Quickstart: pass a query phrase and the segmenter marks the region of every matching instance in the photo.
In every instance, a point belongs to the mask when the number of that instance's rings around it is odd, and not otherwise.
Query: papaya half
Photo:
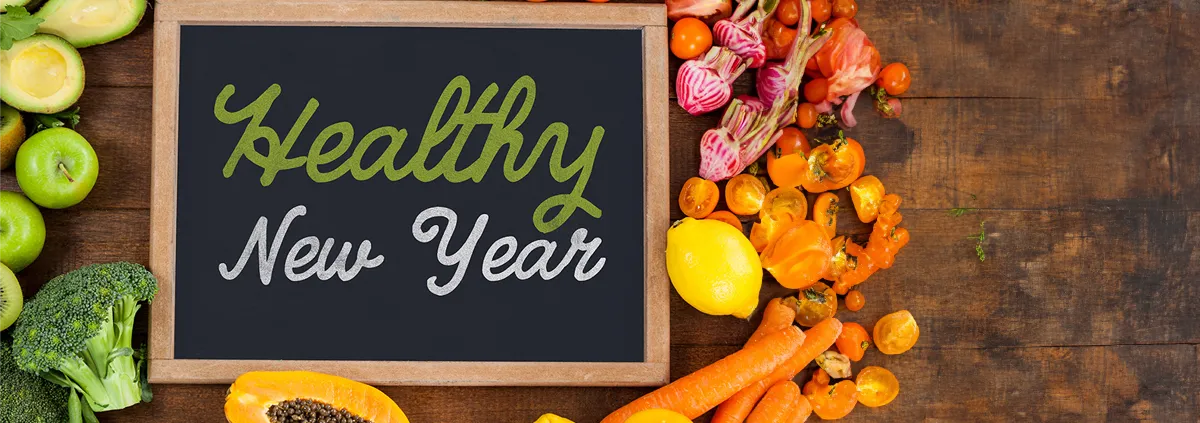
[[[226,418],[231,423],[335,423],[342,422],[365,423],[410,423],[403,411],[385,394],[371,386],[341,377],[306,371],[287,371],[283,372],[249,372],[239,377],[230,388],[225,407]]]

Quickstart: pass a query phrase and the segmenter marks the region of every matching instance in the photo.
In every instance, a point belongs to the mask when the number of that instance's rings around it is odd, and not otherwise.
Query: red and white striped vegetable
[[[676,92],[678,104],[690,114],[701,115],[719,108],[728,103],[732,95],[732,82],[746,70],[745,62],[732,51],[723,47],[713,47],[702,57],[689,60],[680,67],[676,80]]]
[[[743,0],[738,6],[731,17],[717,22],[713,27],[713,34],[715,43],[729,48],[745,60],[749,68],[758,68],[764,65],[766,61],[766,47],[762,39],[763,23],[774,11],[778,4],[778,0]],[[751,8],[756,5],[757,9],[751,12]]]

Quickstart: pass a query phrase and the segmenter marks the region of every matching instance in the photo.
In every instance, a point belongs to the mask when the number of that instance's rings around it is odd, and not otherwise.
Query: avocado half
[[[28,38],[15,42],[10,50],[0,50],[0,80],[5,81],[0,86],[0,100],[21,111],[46,114],[59,112],[69,107],[79,99],[84,88],[84,64],[78,52],[68,41],[54,35],[46,34],[37,34]]]
[[[20,114],[17,110],[0,103],[0,170],[7,169],[13,162],[18,149],[25,139],[25,128],[24,123]]]
[[[54,34],[64,38],[77,48],[82,48],[114,41],[129,34],[137,27],[147,8],[147,0],[48,0],[33,16],[44,20],[39,27],[39,32]]]

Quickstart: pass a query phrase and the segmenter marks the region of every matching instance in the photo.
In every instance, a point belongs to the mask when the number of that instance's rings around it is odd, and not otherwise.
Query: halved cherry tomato
[[[861,310],[865,305],[865,296],[858,290],[851,290],[846,295],[844,301],[847,309],[854,312]]]
[[[803,175],[807,166],[806,155],[810,150],[807,139],[801,131],[795,127],[789,126],[781,130],[781,136],[777,141],[774,149],[766,154],[768,175],[775,185],[793,187],[799,186],[803,179]]]
[[[824,420],[833,420],[843,418],[851,412],[857,403],[858,399],[858,393],[856,383],[850,380],[843,380],[832,386],[818,387],[816,391],[806,396],[813,408],[813,412]]]
[[[803,103],[798,106],[796,120],[799,127],[807,129],[815,126],[817,118],[817,112],[814,105],[811,103]]]
[[[858,10],[858,6],[855,0],[833,0],[832,9],[832,15],[841,18],[854,18]]]
[[[694,58],[708,51],[712,45],[712,33],[708,26],[702,21],[693,17],[688,17],[676,21],[671,31],[670,49],[676,57],[686,60]]]
[[[740,215],[752,215],[758,213],[762,206],[766,193],[766,188],[758,178],[752,175],[743,173],[733,177],[727,182],[725,190],[725,198],[726,204],[733,213]]]
[[[885,189],[881,181],[876,176],[868,175],[859,178],[849,185],[849,190],[854,208],[860,220],[864,223],[869,223],[875,220],[878,214],[880,204],[885,194]]]
[[[678,202],[680,208],[687,216],[698,219],[704,218],[714,210],[719,200],[719,195],[720,191],[714,182],[697,177],[692,177],[686,181],[679,195]]]
[[[796,297],[789,297],[784,299],[784,304],[792,308],[795,312],[795,322],[804,327],[811,327],[835,314],[837,306],[837,296],[828,285],[821,282],[817,282],[799,292]]]
[[[788,26],[794,26],[798,23],[800,16],[800,7],[799,0],[780,0],[775,12],[775,16],[778,21]]]
[[[858,391],[858,399],[861,404],[870,407],[879,407],[887,404],[896,398],[900,389],[898,380],[893,373],[884,368],[876,366],[869,366],[861,369],[855,380]]]
[[[833,142],[814,147],[808,156],[808,170],[805,174],[805,180],[801,184],[807,192],[818,193],[846,187],[859,177],[865,167],[865,155],[860,144],[852,138],[840,137]]]
[[[794,187],[781,186],[767,193],[759,214],[759,221],[752,226],[749,238],[756,251],[763,252],[769,243],[791,225],[804,220],[807,215],[808,204],[805,195]]]
[[[880,352],[891,355],[900,354],[907,351],[913,347],[919,338],[919,328],[912,314],[907,310],[902,310],[883,316],[875,325],[873,329],[873,336],[875,343]]]
[[[820,103],[827,100],[828,90],[828,80],[824,78],[816,78],[807,83],[804,88],[804,95],[806,100],[810,103]]]
[[[812,0],[810,4],[812,17],[817,23],[822,23],[828,20],[831,15],[831,5],[830,0]]]
[[[896,254],[909,242],[909,232],[903,228],[895,227],[901,222],[902,217],[898,210],[902,200],[897,194],[887,194],[882,198],[878,211],[878,216],[874,225],[867,245],[864,250],[865,255],[869,256],[874,265],[881,269],[887,269],[893,265]]]
[[[704,220],[714,220],[726,223],[736,228],[740,232],[744,230],[742,223],[736,215],[728,211],[722,210],[718,211],[715,211],[708,215]]]
[[[843,324],[842,332],[836,340],[836,344],[838,351],[845,355],[852,361],[856,362],[860,361],[863,357],[867,348],[871,345],[869,336],[867,332],[859,323],[848,322]]]
[[[773,275],[780,285],[792,289],[803,289],[817,282],[828,274],[832,252],[830,241],[823,227],[811,221],[800,221],[792,225],[770,240],[761,255],[761,266]]]
[[[827,192],[819,195],[814,202],[812,217],[813,220],[824,228],[827,234],[831,239],[836,236],[837,218],[837,214],[839,210],[839,200],[836,194]]]
[[[896,96],[905,93],[911,84],[911,76],[908,68],[902,63],[896,62],[883,67],[879,74],[876,84],[885,90],[889,95]]]

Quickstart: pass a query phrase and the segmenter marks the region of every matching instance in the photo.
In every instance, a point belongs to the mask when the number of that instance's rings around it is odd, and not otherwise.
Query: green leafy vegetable
[[[141,265],[130,263],[113,263],[87,266],[50,280],[39,291],[26,305],[13,333],[13,359],[23,371],[39,373],[43,378],[80,392],[92,411],[99,412],[125,408],[145,400],[141,366],[135,360],[139,355],[130,347],[135,316],[144,302],[152,301],[158,290],[156,279]]]
[[[5,6],[5,14],[0,15],[0,50],[7,50],[11,48],[14,42],[27,38],[35,34],[39,26],[44,20],[40,18],[32,17],[28,11],[22,6]]]
[[[0,380],[3,384],[3,389],[0,389],[0,422],[24,423],[29,422],[80,422],[83,416],[78,396],[68,388],[58,386],[36,374],[21,371],[13,358],[12,350],[7,340],[0,340]]]
[[[80,108],[78,106],[53,114],[31,114],[31,118],[33,122],[31,135],[40,131],[53,128],[64,127],[74,129],[79,123],[81,119],[79,114]]]

